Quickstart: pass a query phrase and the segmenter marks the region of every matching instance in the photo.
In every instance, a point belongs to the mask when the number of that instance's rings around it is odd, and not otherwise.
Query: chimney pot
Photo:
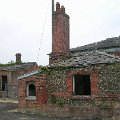
[[[65,8],[62,4],[61,8],[61,12],[64,13],[65,13]]]
[[[59,12],[60,10],[60,5],[58,1],[56,4],[56,11]]]

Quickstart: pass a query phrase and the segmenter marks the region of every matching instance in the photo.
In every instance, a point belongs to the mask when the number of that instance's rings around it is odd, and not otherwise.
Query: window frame
[[[27,95],[26,99],[29,100],[36,100],[36,87],[34,81],[29,81],[31,82],[27,82],[26,91],[26,97]],[[29,92],[29,87],[30,85],[34,85],[35,87],[35,95],[34,96],[30,96],[29,94],[30,90]]]

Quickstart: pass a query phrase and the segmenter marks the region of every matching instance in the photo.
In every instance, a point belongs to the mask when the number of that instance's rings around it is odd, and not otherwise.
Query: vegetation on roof
[[[0,63],[0,67],[4,67],[9,66],[16,65],[16,62],[15,62],[11,60],[10,62],[4,64]]]

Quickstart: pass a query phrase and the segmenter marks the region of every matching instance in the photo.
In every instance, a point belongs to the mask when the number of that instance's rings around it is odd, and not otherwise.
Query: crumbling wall
[[[66,68],[68,67],[60,68],[55,68],[51,70],[49,70],[47,77],[47,86],[49,94],[48,101],[48,103],[51,103],[58,106],[59,107],[67,106],[67,109],[69,112],[74,109],[77,112],[71,112],[71,114],[76,115],[83,115],[83,111],[85,113],[86,110],[87,114],[85,116],[95,115],[96,116],[103,116],[103,117],[107,116],[111,117],[112,116],[119,116],[120,104],[119,100],[120,86],[120,63],[115,63],[113,64],[103,64],[94,66],[90,66],[85,68]],[[74,75],[75,74],[90,74],[91,76],[91,84],[92,94],[89,96],[76,96],[72,94],[72,75]],[[79,112],[77,111],[78,106],[79,108]],[[93,113],[94,110],[94,115]],[[81,109],[81,113],[80,111]]]

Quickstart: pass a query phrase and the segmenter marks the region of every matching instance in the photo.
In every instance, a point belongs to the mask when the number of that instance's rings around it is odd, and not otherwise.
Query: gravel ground
[[[47,117],[46,115],[46,117],[38,115],[39,114],[27,114],[21,113],[17,111],[17,103],[12,102],[14,103],[8,102],[0,102],[0,120],[99,120],[97,119],[89,119],[75,118],[59,118]]]
[[[57,118],[47,117],[32,115],[28,115],[16,112],[0,112],[0,120],[98,120],[96,119],[88,119],[74,118]]]

